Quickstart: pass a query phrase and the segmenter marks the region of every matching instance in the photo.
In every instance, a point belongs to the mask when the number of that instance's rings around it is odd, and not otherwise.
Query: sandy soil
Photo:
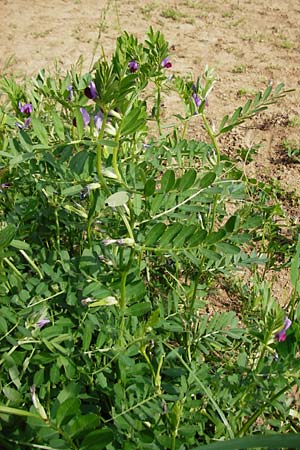
[[[287,88],[295,88],[294,92],[288,95],[282,102],[246,125],[233,132],[223,140],[223,151],[234,154],[239,147],[247,147],[260,144],[253,161],[248,167],[249,174],[267,180],[273,179],[284,190],[283,199],[287,216],[295,223],[299,223],[300,163],[287,156],[287,145],[299,150],[300,162],[300,106],[299,101],[300,79],[300,0],[226,0],[203,1],[191,0],[134,0],[123,2],[116,0],[54,0],[47,2],[40,0],[0,0],[0,23],[1,29],[0,52],[0,72],[21,75],[33,75],[42,67],[54,71],[55,61],[64,69],[69,68],[82,54],[84,68],[88,70],[93,60],[101,55],[101,46],[108,56],[114,47],[116,38],[124,29],[143,40],[150,25],[163,31],[170,44],[173,72],[182,74],[193,73],[195,77],[202,72],[206,64],[214,68],[218,76],[218,82],[210,98],[209,109],[212,120],[216,120],[224,114],[245,103],[248,96],[259,90],[264,90],[269,83],[284,82]],[[282,280],[277,278],[278,287],[274,289],[279,297],[289,289],[285,273]],[[201,135],[201,130],[195,122],[190,132],[197,140]]]

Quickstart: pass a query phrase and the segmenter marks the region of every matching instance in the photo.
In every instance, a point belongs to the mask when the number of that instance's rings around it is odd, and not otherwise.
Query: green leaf
[[[99,282],[92,282],[85,287],[82,293],[83,297],[86,297],[91,295],[95,298],[97,299],[101,299],[111,295],[111,291],[109,290]]]
[[[147,197],[152,196],[154,194],[156,187],[156,183],[154,179],[152,178],[151,178],[147,180],[144,186],[144,195]]]
[[[205,240],[205,243],[210,245],[213,244],[214,244],[224,238],[226,234],[226,231],[223,229],[217,230],[219,231],[209,233]]]
[[[190,237],[188,244],[189,247],[193,247],[198,245],[202,242],[203,242],[207,235],[207,234],[206,230],[202,229],[201,229],[197,231]]]
[[[191,168],[186,172],[184,174],[177,182],[178,189],[182,192],[189,189],[194,183],[196,179],[197,173],[195,169]]]
[[[0,405],[0,414],[15,415],[24,417],[28,417],[37,419],[43,421],[43,420],[40,415],[36,414],[23,410],[10,407],[2,405]]]
[[[126,309],[126,314],[130,316],[141,316],[151,311],[151,303],[149,302],[143,302],[136,304],[132,305]]]
[[[215,443],[198,447],[194,447],[193,450],[230,450],[249,449],[266,447],[274,449],[283,449],[292,448],[297,449],[300,445],[300,433],[295,434],[289,433],[291,434],[283,434],[259,436],[255,435],[240,438],[217,442]]]
[[[64,127],[63,123],[61,119],[55,110],[51,110],[53,111],[51,112],[54,126],[56,134],[57,134],[60,140],[64,141],[65,139],[64,131]]]
[[[35,117],[32,117],[32,126],[35,133],[40,142],[45,145],[48,146],[48,135],[47,131],[45,127],[41,121]]]
[[[229,233],[232,233],[237,227],[239,223],[239,216],[231,216],[226,222],[224,226],[225,230]]]
[[[253,101],[253,108],[254,108],[258,105],[261,100],[262,96],[262,93],[260,92],[258,92],[255,97]]]
[[[238,121],[241,115],[242,109],[242,107],[238,107],[233,114],[230,120],[230,125],[236,124]]]
[[[30,250],[30,246],[27,242],[19,240],[13,239],[10,243],[9,245],[17,249],[22,250]]]
[[[154,245],[166,229],[166,225],[164,223],[160,222],[156,224],[155,224],[149,232],[145,239],[144,244],[146,246],[150,246]]]
[[[56,415],[56,423],[58,427],[59,427],[65,423],[69,422],[72,418],[78,415],[80,411],[80,402],[79,398],[68,398],[59,406]]]
[[[90,431],[98,427],[99,423],[99,417],[95,414],[90,413],[88,414],[77,417],[70,427],[70,431],[69,433],[72,438],[76,438],[80,435],[84,433],[85,434],[89,431]]]
[[[107,445],[113,441],[113,434],[112,430],[107,427],[103,427],[102,429],[90,432],[85,438],[82,443],[80,449],[81,450],[99,450],[104,449]]]
[[[222,252],[223,253],[231,255],[240,253],[240,248],[232,244],[224,242],[221,242],[216,244],[216,249]]]
[[[83,134],[84,130],[84,124],[82,115],[80,110],[79,108],[75,110],[75,114],[76,126],[77,134],[79,139],[82,139]]]
[[[246,115],[249,110],[252,103],[252,99],[248,99],[244,106],[242,111],[242,115]]]
[[[76,173],[79,174],[83,173],[85,165],[88,159],[89,155],[87,151],[85,150],[83,150],[78,153],[74,155],[70,162],[70,169]]]
[[[269,85],[265,90],[262,96],[262,101],[266,101],[269,97],[272,91],[272,85]]]
[[[22,402],[22,395],[15,389],[8,386],[4,386],[6,387],[3,387],[3,392],[6,398],[11,402],[19,404]]]
[[[61,194],[66,197],[68,196],[72,196],[80,193],[82,189],[82,186],[78,185],[74,185],[76,186],[71,186],[66,188],[61,191]]]
[[[169,192],[173,187],[175,183],[175,174],[173,170],[169,169],[163,174],[163,175],[161,179],[161,191],[165,193]]]
[[[174,240],[174,244],[173,247],[177,248],[181,248],[184,244],[187,239],[191,236],[192,236],[195,231],[196,231],[197,227],[196,225],[185,225],[182,230],[179,232]],[[188,246],[188,242],[186,245]]]
[[[168,244],[172,242],[172,241],[175,237],[181,230],[183,226],[183,225],[179,223],[175,223],[167,227],[167,228],[162,235],[159,240],[159,245],[160,247],[164,247]]]
[[[214,181],[216,177],[216,176],[215,172],[209,172],[203,176],[200,181],[200,188],[204,189],[211,185]]]
[[[129,196],[127,192],[123,191],[119,191],[111,195],[106,199],[105,204],[105,205],[114,208],[112,207],[117,207],[125,205],[128,201],[129,200]]]
[[[219,134],[222,131],[229,118],[229,116],[227,115],[225,115],[222,120],[219,127]]]
[[[292,284],[295,290],[299,289],[299,280],[300,276],[299,271],[299,267],[300,247],[300,238],[299,236],[298,241],[296,248],[296,252],[291,261],[290,277],[291,281]]]
[[[124,119],[122,125],[122,131],[121,131],[124,136],[130,134],[131,134],[138,130],[139,127],[145,123],[146,119],[140,107],[134,107],[130,112]]]
[[[0,231],[0,248],[3,249],[9,245],[12,241],[14,237],[16,232],[16,228],[14,225],[10,224]]]
[[[247,229],[254,228],[262,226],[263,222],[263,218],[260,216],[256,215],[252,215],[252,216],[246,218],[246,220],[241,224],[241,228],[243,229]]]

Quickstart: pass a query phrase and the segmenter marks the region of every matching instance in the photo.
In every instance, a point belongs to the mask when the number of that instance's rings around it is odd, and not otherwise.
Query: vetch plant
[[[259,276],[258,266],[271,262],[274,255],[265,255],[265,245],[277,229],[274,223],[278,213],[268,195],[268,189],[255,180],[249,181],[237,163],[222,154],[219,137],[271,105],[287,93],[282,86],[268,87],[213,127],[208,99],[215,82],[213,70],[206,68],[198,79],[171,75],[174,62],[162,32],[150,30],[144,43],[126,33],[119,37],[111,60],[100,58],[89,73],[83,74],[73,69],[64,76],[47,76],[42,70],[27,89],[13,80],[1,80],[0,87],[6,99],[1,106],[0,198],[1,206],[0,249],[0,296],[1,364],[0,425],[5,432],[0,437],[2,447],[20,449],[27,447],[91,450],[129,448],[180,449],[222,444],[229,440],[261,434],[299,432],[296,420],[296,405],[285,397],[298,382],[299,328],[297,324],[299,244],[295,249],[290,263],[294,293],[285,313],[272,297],[268,286]],[[214,290],[226,279],[229,286],[237,270],[247,272],[250,283],[240,289],[239,311],[209,308]],[[165,95],[181,98],[183,114],[175,114],[176,123],[172,129],[165,127],[161,107]],[[187,139],[189,120],[199,120],[208,138],[203,142]],[[30,126],[24,127],[22,115],[31,121]],[[151,126],[154,120],[157,125],[157,135]],[[15,127],[16,121],[22,121],[22,127]]]

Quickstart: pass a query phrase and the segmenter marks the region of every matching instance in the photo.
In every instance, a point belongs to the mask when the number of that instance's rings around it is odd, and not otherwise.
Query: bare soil
[[[238,149],[259,145],[253,160],[247,167],[248,174],[266,181],[270,181],[278,187],[288,221],[299,224],[300,170],[300,106],[299,101],[300,79],[300,0],[226,0],[203,1],[191,0],[134,0],[122,2],[118,0],[53,0],[48,2],[40,0],[0,0],[0,23],[1,29],[0,52],[0,71],[5,74],[13,73],[17,76],[28,76],[36,74],[42,67],[54,72],[56,61],[61,70],[69,69],[82,54],[83,66],[87,71],[94,60],[101,56],[103,48],[108,57],[114,48],[116,37],[124,30],[134,34],[142,40],[150,26],[163,32],[170,44],[173,73],[185,74],[191,73],[196,77],[203,72],[205,65],[214,68],[218,76],[218,81],[209,100],[209,113],[211,121],[216,121],[239,105],[243,105],[248,97],[272,84],[284,82],[286,87],[295,89],[282,102],[222,139],[223,151],[234,156]],[[282,273],[281,277],[270,273],[269,278],[274,278],[274,295],[286,303],[290,290],[288,273]],[[191,138],[201,138],[201,128],[195,121],[190,131]],[[299,152],[299,162],[288,155],[288,147]]]

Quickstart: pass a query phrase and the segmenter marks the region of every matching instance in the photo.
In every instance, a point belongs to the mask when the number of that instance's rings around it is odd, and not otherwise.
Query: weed
[[[299,143],[293,142],[288,140],[284,140],[282,144],[283,146],[283,148],[287,154],[288,158],[293,162],[298,163],[300,162],[300,147]]]
[[[166,9],[161,12],[161,16],[167,19],[170,19],[174,21],[180,21],[184,16],[184,14],[173,8],[169,8],[167,9]]]
[[[299,275],[300,241],[284,242],[280,264],[289,267],[293,289],[286,311],[275,301],[259,267],[277,267],[279,218],[282,212],[273,190],[263,182],[248,179],[240,165],[255,157],[256,146],[241,150],[238,158],[231,160],[221,153],[219,138],[280,100],[289,92],[282,85],[269,86],[212,126],[209,98],[215,82],[215,72],[207,66],[197,79],[174,75],[169,47],[162,33],[151,28],[144,43],[126,32],[119,36],[111,61],[104,57],[92,64],[90,72],[82,73],[82,59],[65,74],[61,70],[50,76],[43,69],[26,85],[6,76],[0,78],[1,105],[0,110],[0,336],[0,405],[1,447],[18,450],[29,448],[92,450],[190,448],[223,447],[225,440],[226,448],[296,447],[299,437],[290,418],[292,403],[284,397],[299,381]],[[246,306],[238,318],[235,311],[207,312],[210,290],[220,279],[235,278],[237,271],[247,272],[248,285],[240,287]],[[186,139],[191,120],[198,120],[205,134],[204,141]],[[161,113],[163,98],[174,95],[183,103],[179,110]],[[182,18],[174,9],[165,14],[174,20]],[[261,436],[260,418],[271,435]],[[99,28],[100,37],[108,8],[108,3]],[[173,126],[165,127],[171,118]]]
[[[232,73],[245,73],[246,71],[246,66],[242,64],[240,65],[235,66],[232,70]]]

